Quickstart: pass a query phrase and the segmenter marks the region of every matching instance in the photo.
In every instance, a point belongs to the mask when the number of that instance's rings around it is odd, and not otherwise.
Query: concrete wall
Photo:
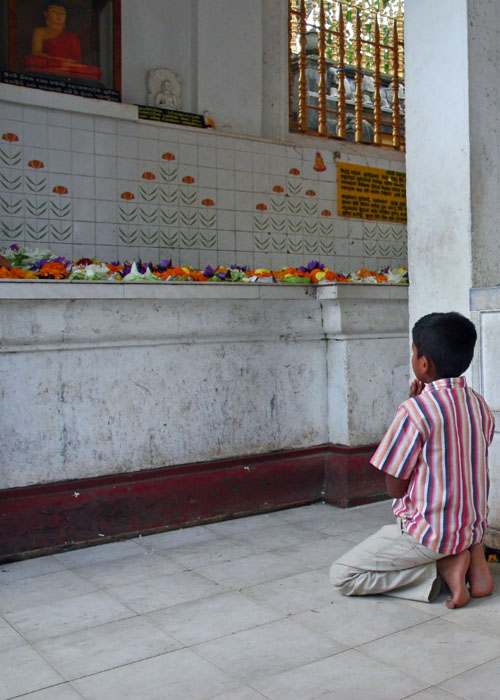
[[[407,287],[326,286],[315,289],[301,286],[192,284],[154,285],[0,282],[0,312],[3,318],[0,359],[3,399],[0,489],[77,478],[132,472],[145,469],[326,444],[366,445],[379,440],[397,405],[406,397],[408,382],[405,360],[407,356]],[[353,362],[339,363],[335,349],[341,347]]]

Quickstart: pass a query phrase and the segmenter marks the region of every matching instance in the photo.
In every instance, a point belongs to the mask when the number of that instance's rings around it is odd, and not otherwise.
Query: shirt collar
[[[461,377],[443,378],[435,381],[428,384],[424,387],[423,392],[440,390],[444,389],[463,388],[467,388],[466,378],[462,376]]]

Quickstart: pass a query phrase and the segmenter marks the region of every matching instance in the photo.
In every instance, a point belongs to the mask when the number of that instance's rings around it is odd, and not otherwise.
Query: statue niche
[[[167,68],[156,68],[148,71],[147,83],[148,91],[148,105],[158,107],[164,109],[181,110],[181,77]]]
[[[32,34],[32,53],[24,58],[23,66],[25,71],[65,76],[95,81],[101,80],[102,71],[99,67],[86,65],[82,61],[80,41],[75,33],[66,30],[67,13],[65,7],[58,3],[52,3],[47,5],[44,15],[45,19],[45,26],[36,27]]]

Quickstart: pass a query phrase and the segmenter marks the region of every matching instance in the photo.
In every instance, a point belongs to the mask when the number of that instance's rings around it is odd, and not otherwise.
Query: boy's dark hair
[[[472,360],[477,336],[474,324],[468,319],[457,312],[450,312],[446,313],[432,313],[422,317],[415,324],[412,331],[413,342],[417,349],[417,357],[425,356],[433,361],[440,378],[458,377],[468,368]]]

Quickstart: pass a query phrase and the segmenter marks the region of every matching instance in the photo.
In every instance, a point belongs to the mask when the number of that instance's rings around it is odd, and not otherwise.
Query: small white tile
[[[72,152],[72,174],[79,175],[94,176],[94,169],[95,165],[94,160],[94,156],[89,153],[82,153]]]
[[[37,691],[26,696],[23,695],[22,698],[26,698],[28,700],[81,700],[82,698],[81,694],[74,689],[70,683],[61,683],[61,684],[49,687],[43,690]]]
[[[214,168],[216,165],[216,149],[212,147],[204,146],[198,146],[198,165],[204,167]]]
[[[48,144],[49,149],[66,150],[71,150],[71,143],[72,133],[71,129],[55,126],[49,126],[47,131],[48,139]]]
[[[71,134],[71,147],[74,152],[79,153],[94,153],[94,136],[93,132],[81,129],[72,129]]]
[[[158,127],[146,124],[139,123],[138,128],[138,137],[141,139],[147,139],[155,141],[159,140],[158,139]]]
[[[103,155],[99,155],[95,154],[95,174],[99,177],[113,179],[117,177],[116,162],[116,158],[111,156]]]
[[[64,680],[34,649],[26,645],[0,653],[0,666],[2,670],[2,680],[0,686],[0,700],[6,700],[63,682]]]
[[[70,174],[73,172],[72,161],[72,155],[70,151],[62,150],[54,150],[49,151],[48,158],[48,167],[52,173],[57,173]]]
[[[145,138],[138,138],[138,158],[148,161],[152,161],[156,162],[158,158],[158,141],[153,139]]]
[[[116,220],[116,206],[114,202],[103,201],[95,200],[95,208],[96,224],[107,223],[114,223]]]
[[[106,698],[120,698],[120,700],[131,700],[161,698],[168,698],[168,700],[202,700],[229,690],[238,685],[235,680],[215,666],[188,649],[183,649],[107,671],[74,681],[73,685],[80,691],[87,700],[100,700]]]
[[[26,644],[24,638],[14,630],[12,626],[2,618],[0,618],[0,652],[24,645]]]
[[[130,136],[122,135],[118,135],[116,138],[116,152],[117,156],[129,159],[136,159],[138,154],[138,143],[137,139]]]
[[[179,146],[179,162],[185,165],[191,165],[195,166],[198,165],[198,150],[196,145],[190,144],[182,144],[182,142]]]
[[[96,132],[101,132],[107,134],[115,134],[117,130],[117,120],[107,117],[101,117],[95,116],[95,122],[94,127]]]
[[[116,135],[107,133],[95,133],[95,153],[100,155],[107,156],[117,156],[117,139]]]
[[[293,575],[302,570],[302,566],[297,562],[292,561],[273,552],[265,552],[258,554],[251,555],[232,561],[219,563],[215,565],[201,566],[197,568],[198,573],[227,587],[240,588]],[[253,598],[253,591],[250,592]]]
[[[86,114],[72,113],[71,125],[73,129],[79,130],[94,131],[94,117]]]
[[[118,179],[129,180],[135,181],[137,177],[137,160],[132,158],[117,158],[116,165],[116,176]]]
[[[26,122],[36,124],[47,124],[47,111],[45,108],[29,107],[23,107],[23,120]]]
[[[118,542],[106,544],[70,551],[55,555],[55,558],[66,566],[71,568],[80,567],[106,561],[106,562],[142,553],[140,548],[133,540],[129,540],[122,542]]]

